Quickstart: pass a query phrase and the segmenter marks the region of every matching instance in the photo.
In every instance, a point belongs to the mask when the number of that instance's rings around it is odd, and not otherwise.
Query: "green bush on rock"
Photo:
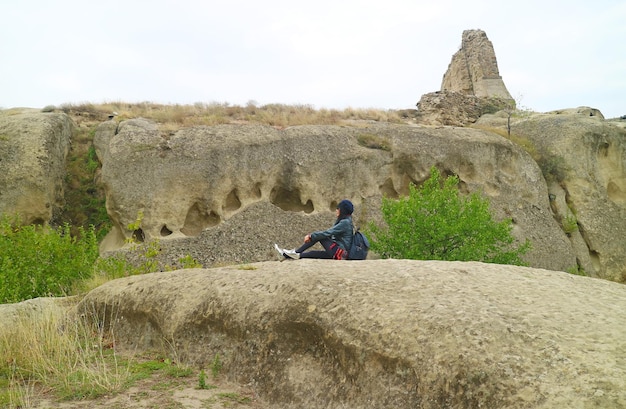
[[[29,225],[21,226],[17,222],[5,217],[0,220],[0,297],[0,303],[11,303],[44,296],[64,296],[70,294],[76,282],[92,277],[94,263],[98,256],[98,244],[93,227],[88,229],[79,228],[79,235],[71,236],[69,224],[57,229],[46,226]]]
[[[409,196],[395,200],[384,197],[381,209],[385,226],[370,223],[369,232],[373,239],[371,249],[385,258],[399,258],[425,260],[466,261],[478,261],[501,264],[524,265],[521,256],[530,249],[530,242],[526,242],[516,247],[511,233],[512,223],[509,219],[498,222],[493,220],[489,211],[489,201],[476,193],[465,196],[461,195],[457,188],[459,177],[451,176],[442,181],[439,172],[434,166],[431,170],[431,177],[420,187],[410,186]]]

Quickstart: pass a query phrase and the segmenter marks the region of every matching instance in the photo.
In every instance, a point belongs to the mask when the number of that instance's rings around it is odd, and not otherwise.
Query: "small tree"
[[[368,230],[373,239],[371,249],[385,258],[399,258],[429,260],[464,261],[478,261],[502,264],[525,265],[520,257],[530,249],[530,241],[516,247],[511,233],[512,223],[509,219],[498,222],[493,220],[490,213],[488,200],[475,193],[465,196],[461,195],[457,188],[459,180],[456,176],[447,177],[443,183],[439,172],[434,166],[431,170],[431,176],[421,187],[409,186],[409,196],[396,200],[384,198],[381,209],[386,226],[381,227],[371,222]]]

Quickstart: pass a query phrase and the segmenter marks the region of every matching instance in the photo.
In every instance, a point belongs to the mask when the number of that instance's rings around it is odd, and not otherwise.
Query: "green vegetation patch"
[[[443,181],[437,168],[433,167],[431,171],[431,177],[419,188],[411,184],[409,196],[395,200],[383,197],[382,210],[384,222],[383,227],[370,222],[369,229],[372,250],[385,258],[398,258],[424,260],[467,261],[478,261],[502,264],[525,265],[521,258],[530,248],[530,241],[515,247],[512,234],[512,220],[494,221],[491,217],[488,200],[477,193],[466,196],[461,195],[457,187],[459,180],[457,176],[450,176]]]
[[[98,244],[94,229],[79,228],[79,236],[72,236],[69,224],[57,229],[46,226],[29,225],[21,226],[18,218],[11,219],[4,217],[0,222],[0,278],[0,303],[13,303],[38,297],[53,296],[65,296],[71,294],[76,283],[92,276],[94,263],[98,257]]]

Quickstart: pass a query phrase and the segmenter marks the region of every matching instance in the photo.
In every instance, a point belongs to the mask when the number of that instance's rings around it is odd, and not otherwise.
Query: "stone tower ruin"
[[[456,92],[466,95],[471,95],[483,98],[498,98],[506,100],[513,100],[504,83],[499,73],[495,52],[492,44],[483,30],[464,30],[462,37],[461,49],[454,54],[447,70],[443,77],[441,88],[441,92]]]

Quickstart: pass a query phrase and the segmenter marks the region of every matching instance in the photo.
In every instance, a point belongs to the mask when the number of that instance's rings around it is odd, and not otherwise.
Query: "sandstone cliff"
[[[274,408],[519,408],[622,408],[626,406],[626,314],[626,286],[611,282],[536,269],[475,263],[392,260],[353,262],[304,260],[289,262],[270,262],[205,270],[186,270],[130,277],[110,282],[87,294],[78,311],[97,320],[114,331],[117,347],[139,352],[154,348],[174,349],[180,358],[205,369],[217,353],[223,361],[223,373],[231,380],[252,386]]]
[[[103,245],[102,250],[118,249],[133,235],[145,240],[160,239],[163,265],[177,265],[177,260],[189,254],[205,266],[267,260],[273,257],[272,245],[296,246],[307,232],[332,224],[332,210],[339,199],[349,196],[357,205],[356,222],[361,226],[380,219],[380,197],[405,195],[409,183],[423,181],[434,164],[446,174],[460,175],[462,191],[481,191],[491,200],[497,218],[511,217],[515,224],[514,235],[521,240],[529,238],[535,247],[527,259],[531,266],[555,270],[583,269],[586,274],[618,281],[625,280],[626,231],[624,209],[625,130],[617,122],[605,121],[597,110],[579,108],[515,119],[512,131],[533,144],[529,149],[542,152],[548,160],[547,185],[534,160],[517,146],[491,132],[472,129],[439,128],[369,123],[346,126],[299,126],[281,130],[259,125],[228,125],[182,129],[177,132],[162,133],[154,122],[138,119],[122,122],[108,121],[101,124],[94,140],[103,165],[101,176],[114,229]],[[5,213],[18,211],[30,221],[49,222],[62,202],[63,168],[72,123],[66,115],[15,110],[3,112],[1,195],[0,205]],[[505,127],[506,118],[485,115],[479,123],[480,127]],[[140,218],[137,231],[127,229]],[[550,173],[562,175],[556,182]]]
[[[135,236],[145,240],[160,239],[166,252],[172,239],[186,238],[184,247],[205,266],[212,265],[213,252],[206,252],[207,247],[231,255],[237,261],[267,261],[274,242],[298,244],[306,233],[326,226],[311,216],[330,213],[342,198],[350,198],[358,206],[357,221],[360,225],[380,217],[379,203],[381,196],[396,197],[407,193],[409,183],[419,183],[428,177],[431,166],[436,165],[446,174],[458,175],[464,192],[481,191],[490,199],[497,218],[512,218],[515,224],[514,235],[521,240],[530,239],[534,248],[527,258],[533,266],[562,271],[576,266],[575,254],[565,234],[553,218],[546,185],[537,165],[527,153],[518,146],[495,134],[473,129],[438,129],[397,125],[364,124],[358,127],[322,126],[297,126],[281,130],[259,125],[228,125],[182,129],[174,134],[161,135],[154,123],[140,119],[115,124],[112,120],[102,124],[96,133],[95,144],[103,165],[101,178],[106,190],[108,212],[116,227],[103,242],[103,251],[123,247],[125,239]],[[388,149],[374,149],[363,146],[364,136],[382,142]],[[128,227],[140,217],[140,229],[130,231]]]
[[[547,175],[551,206],[557,219],[561,222],[576,252],[577,262],[585,272],[616,281],[626,282],[626,130],[616,122],[606,121],[598,110],[581,107],[577,109],[561,110],[547,114],[535,114],[513,119],[511,133],[521,142],[525,140],[529,141]],[[479,121],[478,125],[484,125],[505,127],[505,119],[487,116]]]
[[[64,203],[63,189],[66,163],[65,162],[69,150],[73,124],[67,115],[55,113],[42,113],[38,110],[25,109],[0,110],[0,215],[13,216],[18,213],[22,221],[27,224],[36,223],[41,224],[50,222],[58,214]]]

